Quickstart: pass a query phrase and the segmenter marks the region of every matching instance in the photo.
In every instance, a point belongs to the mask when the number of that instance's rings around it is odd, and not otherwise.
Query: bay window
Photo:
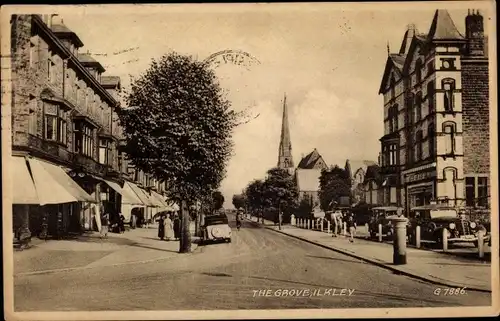
[[[55,141],[63,144],[67,144],[67,128],[66,111],[62,109],[59,105],[51,103],[44,102],[44,121],[45,129],[44,138],[48,140]]]
[[[74,142],[75,149],[75,153],[81,154],[89,157],[94,158],[94,151],[93,153],[94,145],[94,129],[83,121],[78,121],[74,123],[74,136],[75,144]]]
[[[109,165],[111,161],[111,142],[107,139],[100,138],[99,141],[99,163],[107,165]]]
[[[390,166],[397,165],[397,146],[396,144],[392,144],[390,145],[389,146],[389,164]]]

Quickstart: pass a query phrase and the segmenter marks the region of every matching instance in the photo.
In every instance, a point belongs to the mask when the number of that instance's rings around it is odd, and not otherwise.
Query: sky
[[[398,51],[408,24],[413,23],[420,32],[427,33],[436,7],[420,6],[421,11],[409,6],[372,7],[352,7],[333,5],[265,5],[249,6],[241,4],[230,6],[168,6],[156,7],[152,10],[139,6],[123,10],[97,10],[81,9],[61,14],[64,24],[78,34],[84,45],[80,52],[90,52],[106,69],[105,75],[122,76],[122,85],[128,87],[130,75],[137,76],[147,69],[152,59],[174,51],[202,60],[214,53],[224,50],[240,50],[246,52],[259,61],[248,69],[233,65],[222,65],[215,69],[222,87],[226,90],[235,110],[247,110],[258,118],[236,128],[232,138],[235,145],[234,152],[227,168],[227,176],[220,187],[226,199],[225,207],[230,207],[232,195],[239,193],[251,180],[264,178],[266,171],[277,165],[283,98],[286,92],[294,163],[298,164],[301,157],[316,148],[328,164],[344,165],[346,159],[377,161],[380,146],[379,139],[383,134],[383,101],[378,92],[387,57],[387,43],[393,53]],[[449,10],[458,30],[464,34],[464,21],[468,9]]]

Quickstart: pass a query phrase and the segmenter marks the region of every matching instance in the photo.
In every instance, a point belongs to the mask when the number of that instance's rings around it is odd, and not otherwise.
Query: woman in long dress
[[[178,215],[176,214],[173,221],[174,236],[176,240],[180,239],[180,219]]]
[[[165,235],[164,217],[163,215],[162,215],[159,220],[158,233],[158,237],[162,240],[164,239]]]
[[[165,237],[167,241],[174,237],[173,223],[169,215],[167,215],[164,221],[164,223]]]

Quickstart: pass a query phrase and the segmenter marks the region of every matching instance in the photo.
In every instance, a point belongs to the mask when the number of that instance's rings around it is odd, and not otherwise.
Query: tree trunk
[[[180,220],[181,218],[180,227],[180,246],[179,253],[191,253],[191,237],[189,228],[190,222],[189,210],[187,206],[187,202],[184,198],[181,202],[181,211]]]

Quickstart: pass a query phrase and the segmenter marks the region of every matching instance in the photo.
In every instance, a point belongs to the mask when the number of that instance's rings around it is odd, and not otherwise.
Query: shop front
[[[59,238],[71,233],[77,233],[81,232],[80,218],[78,214],[83,202],[94,202],[92,197],[67,175],[63,167],[48,162],[44,160],[25,155],[26,156],[11,156],[11,162],[13,178],[13,232],[18,239],[34,236],[45,230],[48,234]]]
[[[403,172],[403,181],[405,189],[405,207],[407,213],[413,207],[431,204],[431,201],[435,199],[436,195],[436,168],[430,165],[429,167]]]

